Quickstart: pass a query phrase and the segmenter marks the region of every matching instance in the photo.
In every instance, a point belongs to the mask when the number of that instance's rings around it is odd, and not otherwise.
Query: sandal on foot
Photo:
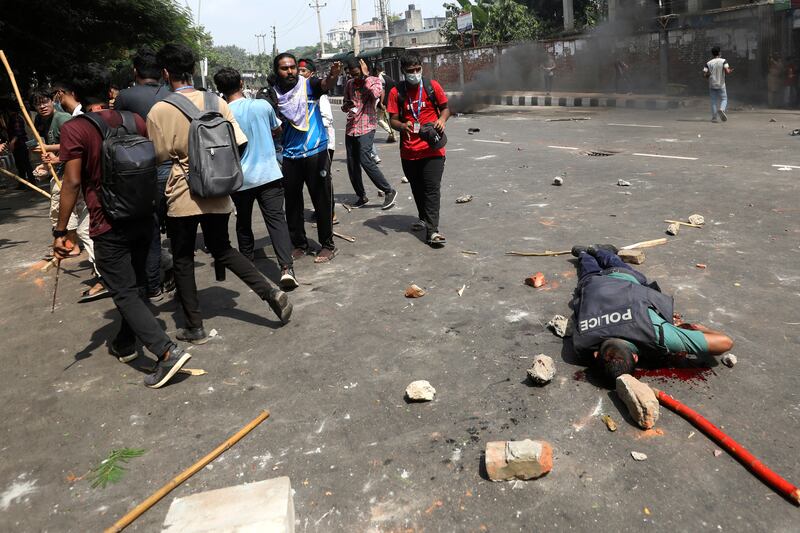
[[[110,295],[108,289],[100,281],[92,287],[83,292],[81,297],[78,301],[78,303],[85,303],[90,302],[101,299]]]
[[[336,254],[336,250],[334,249],[323,248],[317,255],[313,262],[318,263],[325,263],[330,262],[334,258]]]
[[[427,242],[431,246],[440,247],[446,245],[446,238],[441,234],[437,232],[431,235]]]

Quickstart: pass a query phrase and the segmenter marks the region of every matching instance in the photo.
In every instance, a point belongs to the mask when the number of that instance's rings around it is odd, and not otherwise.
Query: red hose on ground
[[[660,403],[689,421],[696,427],[734,457],[766,484],[796,505],[800,505],[800,489],[784,479],[765,465],[743,447],[698,413],[662,391],[653,388]]]

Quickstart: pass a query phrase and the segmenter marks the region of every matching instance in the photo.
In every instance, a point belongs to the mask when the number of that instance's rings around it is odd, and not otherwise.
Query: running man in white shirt
[[[713,57],[705,66],[703,70],[703,74],[709,81],[709,89],[711,101],[712,118],[712,122],[718,122],[718,116],[723,122],[727,121],[726,108],[727,110],[727,95],[725,78],[726,74],[731,74],[733,70],[724,58],[720,57],[720,48],[715,46],[711,50]]]

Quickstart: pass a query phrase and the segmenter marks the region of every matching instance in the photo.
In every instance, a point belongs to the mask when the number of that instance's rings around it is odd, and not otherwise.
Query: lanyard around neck
[[[185,86],[179,87],[174,89],[175,92],[178,92],[189,89],[194,89],[194,86],[192,85],[187,85]]]
[[[422,102],[422,83],[420,82],[419,86],[418,97],[416,101],[417,103],[417,110],[415,114],[414,109],[414,102],[412,101],[409,107],[411,112],[412,116],[416,122],[419,122],[419,117],[421,112]]]

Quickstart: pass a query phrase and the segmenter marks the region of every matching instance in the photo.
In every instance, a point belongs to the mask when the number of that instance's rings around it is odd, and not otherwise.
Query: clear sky
[[[267,51],[272,50],[271,26],[276,25],[278,50],[285,50],[299,46],[312,45],[320,40],[315,10],[308,6],[316,0],[200,0],[200,23],[212,34],[215,45],[237,45],[253,53],[259,51],[255,34],[267,34]],[[327,4],[321,11],[323,34],[334,26],[337,20],[351,20],[351,0],[319,0],[320,5]],[[390,12],[401,16],[411,2],[421,9],[424,17],[444,16],[443,0],[389,0]],[[375,16],[375,0],[358,0],[358,19],[363,23]],[[198,0],[179,0],[197,13]]]

